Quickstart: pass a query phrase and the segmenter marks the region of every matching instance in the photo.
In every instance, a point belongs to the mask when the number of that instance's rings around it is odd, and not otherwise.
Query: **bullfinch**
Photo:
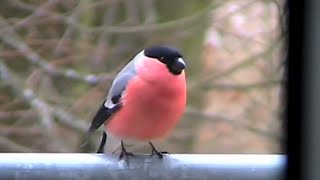
[[[139,52],[118,74],[114,80],[106,98],[103,102],[93,119],[90,127],[88,131],[88,136],[102,125],[104,125],[104,130],[99,148],[97,153],[105,153],[105,145],[109,151],[114,151],[121,146],[121,151],[119,159],[125,159],[128,163],[128,156],[133,154],[126,151],[124,144],[138,142],[148,142],[152,149],[151,155],[156,155],[162,160],[164,152],[158,151],[150,141],[166,137],[173,128],[174,128],[184,112],[186,103],[186,84],[185,71],[186,65],[181,54],[176,48],[162,45],[147,48]]]

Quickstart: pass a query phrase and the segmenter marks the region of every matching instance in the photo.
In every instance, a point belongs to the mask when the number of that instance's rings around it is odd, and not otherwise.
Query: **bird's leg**
[[[163,159],[163,155],[166,154],[168,154],[168,152],[164,151],[158,151],[150,141],[149,140],[149,144],[151,147],[152,148],[151,155],[156,155],[160,158],[158,159]]]
[[[102,137],[98,150],[97,149],[97,153],[104,153],[104,147],[106,142],[107,136],[107,135],[104,131]]]
[[[128,153],[124,147],[123,141],[121,141],[121,152],[119,158],[118,157],[119,160],[124,159],[127,163],[128,164],[129,164],[129,160],[128,156],[134,156],[134,154],[130,152],[129,151]]]

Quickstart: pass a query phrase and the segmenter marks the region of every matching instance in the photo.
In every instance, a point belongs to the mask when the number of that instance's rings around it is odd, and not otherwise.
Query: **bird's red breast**
[[[165,136],[174,128],[181,117],[185,109],[186,99],[186,83],[184,70],[180,75],[175,75],[169,72],[165,64],[162,63],[155,59],[145,57],[141,63],[137,63],[136,71],[138,75],[131,79],[126,88],[124,96],[122,98],[123,107],[115,114],[107,124],[105,124],[107,131],[120,138],[125,139],[148,140],[161,138]]]

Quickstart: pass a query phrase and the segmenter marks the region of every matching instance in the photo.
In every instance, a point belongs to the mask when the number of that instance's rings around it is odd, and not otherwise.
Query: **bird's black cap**
[[[179,75],[185,67],[185,64],[183,60],[182,59],[182,54],[175,48],[170,46],[164,45],[159,45],[157,46],[153,46],[145,49],[144,51],[144,55],[148,57],[157,59],[161,62],[167,65],[169,71],[174,74],[177,75]]]

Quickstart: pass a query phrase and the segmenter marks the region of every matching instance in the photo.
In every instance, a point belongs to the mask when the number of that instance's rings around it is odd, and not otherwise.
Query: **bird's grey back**
[[[143,51],[139,53],[119,72],[114,80],[110,89],[108,93],[107,98],[105,103],[105,107],[110,108],[112,108],[115,104],[112,100],[113,97],[121,97],[122,94],[126,88],[127,85],[129,80],[136,76],[136,64],[138,63],[139,57],[141,57],[143,55]]]

